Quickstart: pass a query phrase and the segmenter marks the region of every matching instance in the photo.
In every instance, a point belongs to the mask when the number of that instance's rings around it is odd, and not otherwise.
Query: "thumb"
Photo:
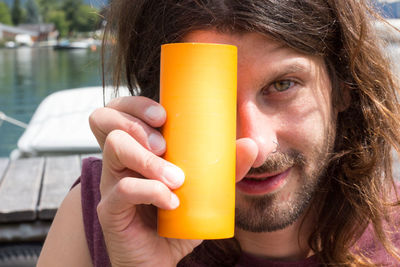
[[[258,152],[258,148],[256,144],[252,139],[248,138],[243,138],[236,140],[236,182],[240,181],[247,173],[253,164],[256,159]]]

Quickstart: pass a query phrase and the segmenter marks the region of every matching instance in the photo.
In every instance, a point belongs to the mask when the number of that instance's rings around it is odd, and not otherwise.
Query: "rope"
[[[0,111],[0,126],[2,125],[3,121],[6,121],[10,123],[23,128],[27,128],[28,126],[28,125],[22,122],[8,116],[4,113]]]

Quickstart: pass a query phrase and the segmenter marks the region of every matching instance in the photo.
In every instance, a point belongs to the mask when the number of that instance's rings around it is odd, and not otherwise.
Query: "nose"
[[[255,161],[252,167],[258,167],[262,165],[265,161],[269,154],[276,151],[277,145],[277,137],[273,125],[272,120],[268,114],[263,113],[257,106],[254,102],[248,102],[246,103],[238,103],[237,126],[237,138],[251,138],[257,144],[258,148],[258,153]]]

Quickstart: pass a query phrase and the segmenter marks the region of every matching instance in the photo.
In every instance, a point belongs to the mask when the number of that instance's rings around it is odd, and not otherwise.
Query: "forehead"
[[[251,49],[250,51],[254,50],[258,50],[267,51],[271,53],[280,50],[286,50],[286,52],[296,52],[300,54],[306,55],[290,48],[282,42],[277,41],[265,34],[245,32],[243,33],[238,32],[228,33],[224,33],[214,30],[210,29],[208,30],[201,30],[193,31],[185,35],[182,41],[185,42],[199,42],[208,43],[231,44],[237,46],[239,50]],[[243,53],[244,51],[240,51]]]
[[[282,43],[277,42],[267,36],[256,33],[222,33],[215,30],[209,29],[211,30],[199,30],[188,33],[183,39],[184,42],[199,42],[208,43],[231,44],[237,46],[240,51],[242,47],[243,48],[254,48],[252,49],[262,48],[266,50],[275,49],[273,48],[285,47]]]
[[[252,68],[257,72],[267,74],[273,72],[294,72],[299,71],[312,72],[327,73],[326,67],[323,57],[319,56],[305,54],[289,47],[282,42],[279,42],[266,35],[255,33],[222,33],[215,30],[199,30],[188,33],[183,39],[184,42],[197,42],[212,43],[229,44],[237,46],[238,50],[238,68],[246,71],[246,69]]]
[[[289,47],[282,42],[278,42],[269,36],[257,33],[222,33],[211,29],[209,30],[199,30],[188,33],[182,40],[184,42],[197,42],[210,43],[229,44],[238,46],[239,60],[246,60],[263,59],[265,56],[270,58],[276,56],[282,59],[288,57],[295,57],[299,58],[302,57],[308,60],[314,61],[318,64],[324,64],[324,59],[320,56],[307,55]]]

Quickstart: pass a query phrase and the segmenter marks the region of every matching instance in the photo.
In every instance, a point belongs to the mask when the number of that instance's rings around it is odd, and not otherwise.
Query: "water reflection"
[[[8,115],[24,122],[28,123],[34,111],[40,102],[45,97],[51,93],[63,89],[100,85],[101,81],[99,57],[99,53],[88,50],[54,50],[50,48],[34,48],[22,47],[17,49],[0,49],[0,110]],[[16,142],[24,130],[4,122],[0,127],[0,156],[8,156],[11,150],[16,147]]]

